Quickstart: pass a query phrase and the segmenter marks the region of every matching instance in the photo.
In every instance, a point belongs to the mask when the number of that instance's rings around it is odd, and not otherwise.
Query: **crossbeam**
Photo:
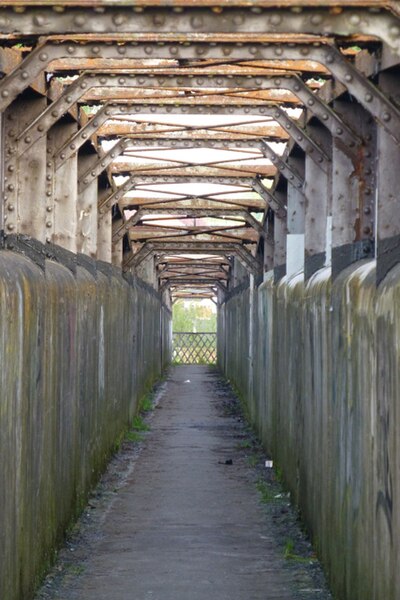
[[[78,179],[78,193],[80,194],[103,172],[116,158],[122,154],[129,144],[129,139],[123,138],[118,142],[105,154],[98,159],[95,164],[85,171]]]
[[[243,209],[235,210],[211,209],[199,209],[193,208],[187,209],[183,208],[163,209],[145,208],[140,209],[126,221],[115,229],[113,233],[113,242],[119,241],[124,235],[128,231],[138,223],[146,216],[163,214],[175,216],[182,216],[190,218],[215,217],[213,218],[237,217],[241,218],[257,231],[258,235],[263,235],[264,231],[262,225],[247,211]]]
[[[144,260],[155,254],[160,253],[173,252],[195,254],[211,254],[227,256],[232,255],[236,255],[243,264],[253,273],[258,274],[262,267],[261,264],[240,242],[229,243],[207,242],[156,242],[152,241],[144,244],[138,252],[127,257],[124,262],[123,269],[127,271],[131,266],[136,267]]]
[[[130,87],[151,88],[157,87],[179,89],[185,88],[192,89],[214,88],[270,89],[279,88],[291,90],[304,104],[328,129],[334,138],[339,138],[349,148],[353,149],[361,140],[331,107],[311,91],[305,83],[296,75],[281,76],[251,77],[236,76],[231,78],[227,76],[181,77],[177,76],[125,75],[96,74],[84,73],[79,78],[69,85],[62,95],[29,125],[17,138],[19,146],[18,152],[19,156],[39,139],[82,97],[86,90],[92,87],[113,87],[117,85]]]
[[[262,143],[262,151],[265,157],[267,157],[277,168],[282,175],[296,187],[301,190],[304,185],[304,180],[303,178],[294,167],[290,165],[280,156],[271,148],[267,142],[263,140]]]
[[[364,8],[344,8],[339,12],[330,11],[328,7],[315,8],[299,7],[296,13],[287,8],[266,8],[258,6],[248,9],[226,6],[219,12],[207,7],[181,7],[179,12],[163,7],[150,8],[122,6],[115,7],[107,6],[101,13],[90,8],[71,7],[64,12],[56,12],[46,7],[28,6],[24,3],[24,13],[16,12],[6,5],[0,9],[0,21],[3,35],[14,39],[32,35],[41,36],[52,33],[72,36],[82,34],[107,34],[112,40],[129,33],[139,36],[150,32],[159,36],[168,34],[171,39],[179,40],[183,33],[188,37],[192,35],[233,34],[243,42],[249,41],[256,36],[263,36],[266,32],[288,34],[312,34],[318,36],[324,33],[350,37],[356,34],[362,34],[386,41],[396,53],[400,54],[399,39],[397,32],[399,21],[398,17],[385,10],[376,9],[372,12]]]

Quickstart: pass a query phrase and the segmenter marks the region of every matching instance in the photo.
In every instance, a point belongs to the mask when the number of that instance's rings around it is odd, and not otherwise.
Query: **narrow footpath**
[[[271,515],[262,503],[254,479],[254,470],[243,452],[245,427],[239,415],[223,411],[224,394],[221,390],[220,376],[215,370],[204,366],[181,366],[172,369],[153,414],[143,447],[133,466],[129,467],[123,484],[104,505],[94,510],[101,513],[96,534],[84,543],[84,560],[81,549],[74,544],[69,550],[80,556],[80,563],[67,569],[67,575],[55,586],[55,576],[50,575],[37,599],[84,600],[290,600],[297,599],[326,600],[330,598],[320,574],[316,581],[307,571],[311,562],[301,558],[291,569],[281,540],[277,540],[276,527],[271,525]]]

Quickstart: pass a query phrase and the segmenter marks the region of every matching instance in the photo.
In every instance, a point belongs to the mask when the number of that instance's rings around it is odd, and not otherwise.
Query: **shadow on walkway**
[[[238,411],[238,403],[215,369],[202,366],[180,366],[172,369],[157,398],[158,404],[150,419],[150,429],[140,450],[128,443],[112,461],[108,473],[84,513],[79,526],[60,555],[60,560],[40,591],[37,600],[234,600],[325,600],[329,598],[319,566],[313,558],[308,544],[303,540],[294,514],[286,501],[260,495],[255,484],[259,473],[252,462],[261,464],[262,455],[253,453],[254,442]],[[293,554],[292,540],[303,543],[306,559]]]

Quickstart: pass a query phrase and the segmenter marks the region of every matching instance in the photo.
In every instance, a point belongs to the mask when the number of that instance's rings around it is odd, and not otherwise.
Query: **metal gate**
[[[180,364],[216,364],[216,351],[217,333],[195,333],[183,332],[181,333],[173,333],[173,362]]]

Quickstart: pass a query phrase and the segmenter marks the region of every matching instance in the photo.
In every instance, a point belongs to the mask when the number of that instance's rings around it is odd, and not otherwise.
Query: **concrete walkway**
[[[219,409],[216,384],[218,377],[209,367],[187,367],[173,368],[160,403],[160,410],[156,410],[146,442],[133,470],[103,519],[102,528],[81,573],[74,582],[72,591],[61,591],[57,598],[87,600],[290,600],[297,597],[294,582],[290,580],[290,570],[283,569],[284,558],[269,529],[257,491],[248,474],[250,468],[243,462],[234,460],[233,465],[224,463],[238,453],[237,418],[224,416]],[[320,594],[308,593],[307,598],[322,598]]]

